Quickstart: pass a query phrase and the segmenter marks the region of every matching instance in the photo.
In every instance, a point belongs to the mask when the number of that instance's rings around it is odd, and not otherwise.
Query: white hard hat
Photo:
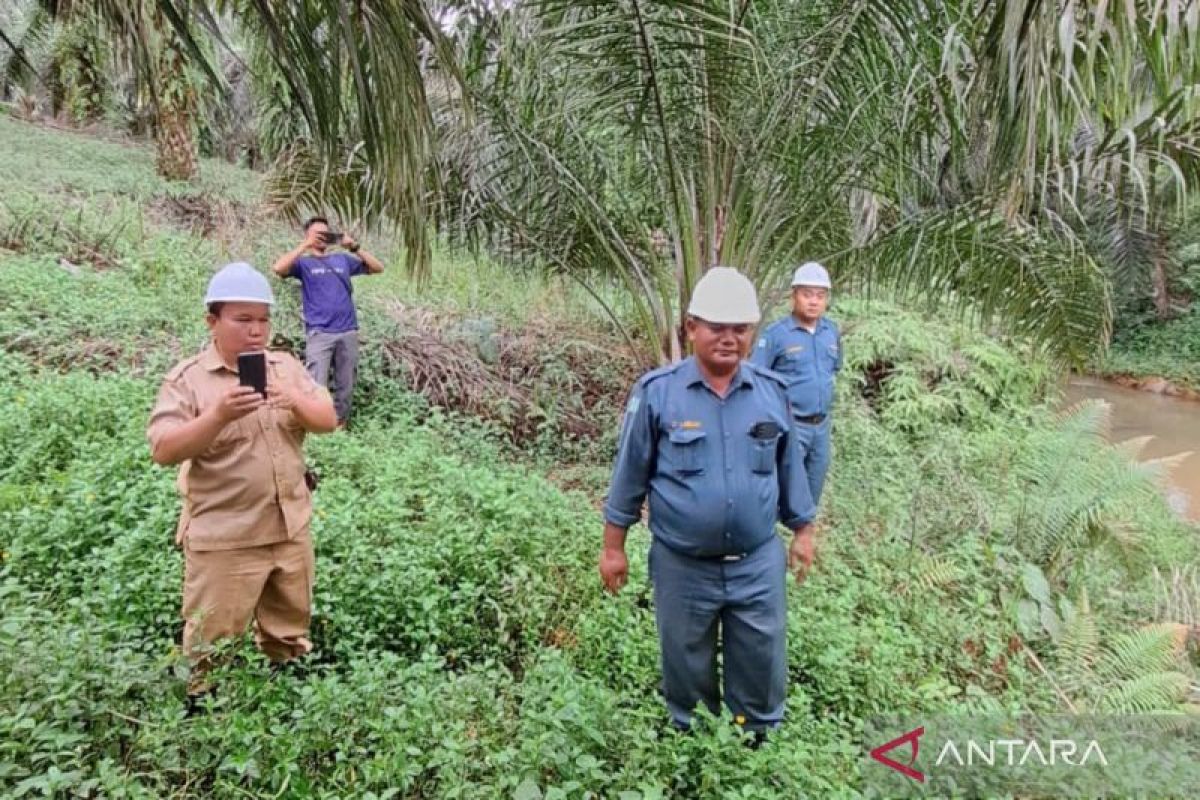
[[[204,300],[205,305],[217,302],[245,302],[274,304],[273,292],[265,276],[245,262],[235,262],[226,265],[213,276],[209,283]]]
[[[721,324],[750,324],[760,322],[761,316],[753,284],[743,275],[733,268],[717,266],[707,271],[694,287],[687,313],[706,321]]]
[[[827,270],[820,264],[816,262],[807,262],[796,269],[790,286],[807,286],[831,289],[831,281]]]

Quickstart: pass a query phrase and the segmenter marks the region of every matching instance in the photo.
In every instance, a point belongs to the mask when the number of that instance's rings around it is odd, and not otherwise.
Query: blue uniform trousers
[[[760,730],[777,726],[783,718],[787,678],[786,651],[786,583],[787,559],[784,544],[777,536],[772,538],[739,561],[705,560],[682,555],[654,540],[650,552],[650,575],[653,582],[656,619],[660,643],[664,695],[674,725],[687,729],[695,706],[702,701],[713,713],[718,713],[720,698],[717,669],[717,643],[720,635],[724,674],[724,700],[734,716],[744,716],[747,730]]]
[[[825,479],[831,459],[831,418],[827,415],[822,422],[814,424],[795,421],[795,429],[796,441],[801,453],[809,484],[811,494],[814,505],[819,505]]]

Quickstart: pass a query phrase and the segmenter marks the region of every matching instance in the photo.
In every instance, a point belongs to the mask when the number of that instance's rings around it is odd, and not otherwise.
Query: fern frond
[[[914,568],[910,585],[919,587],[927,591],[945,590],[953,587],[963,579],[963,570],[949,558],[938,556],[925,556]]]
[[[1084,590],[1073,614],[1065,615],[1063,630],[1055,650],[1058,664],[1058,672],[1065,690],[1073,695],[1080,694],[1091,679],[1092,669],[1101,652],[1100,635],[1095,617],[1091,610],[1087,595]]]
[[[1112,407],[1107,401],[1096,399],[1089,399],[1073,404],[1058,414],[1059,429],[1062,433],[1098,441],[1105,441],[1111,429]]]
[[[1108,644],[1096,667],[1096,674],[1106,680],[1130,680],[1144,675],[1170,671],[1179,664],[1179,655],[1176,638],[1178,634],[1172,625],[1156,624],[1119,636]]]
[[[1139,463],[1140,472],[1161,487],[1179,465],[1193,455],[1193,451],[1183,451],[1167,456],[1146,460]]]
[[[1130,438],[1113,444],[1112,449],[1124,457],[1131,460],[1135,460],[1148,443],[1155,438],[1153,435],[1145,435]]]
[[[1128,679],[1106,689],[1096,701],[1096,710],[1113,713],[1145,713],[1175,709],[1185,700],[1190,684],[1190,677],[1180,672],[1155,672]]]

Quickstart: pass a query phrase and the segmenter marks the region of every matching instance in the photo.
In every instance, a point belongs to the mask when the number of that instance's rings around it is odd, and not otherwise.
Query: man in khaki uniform
[[[178,484],[184,502],[176,539],[185,552],[183,648],[195,665],[189,693],[204,691],[205,649],[217,638],[239,636],[253,617],[258,646],[274,661],[281,662],[306,654],[315,563],[309,525],[312,510],[311,495],[306,483],[302,444],[306,433],[332,432],[338,424],[332,400],[292,355],[267,351],[267,397],[239,384],[237,354],[264,350],[270,336],[270,311],[275,299],[266,278],[246,263],[227,265],[212,278],[205,299],[211,342],[203,352],[174,366],[162,384],[147,430],[154,461],[161,465],[181,465]]]

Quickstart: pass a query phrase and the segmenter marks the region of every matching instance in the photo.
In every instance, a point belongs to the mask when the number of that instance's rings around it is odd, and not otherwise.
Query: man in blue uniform
[[[824,316],[828,304],[831,284],[827,271],[819,263],[809,262],[795,270],[792,282],[792,313],[769,326],[759,340],[751,356],[752,362],[784,376],[788,383],[788,397],[796,424],[798,441],[814,503],[819,504],[831,457],[831,413],[834,394],[834,379],[842,364],[840,337],[837,325]]]
[[[611,485],[604,508],[604,544],[598,567],[605,587],[614,594],[626,583],[628,568],[624,545],[627,529],[640,520],[643,501],[649,496],[650,574],[653,583],[665,699],[674,725],[687,730],[698,702],[717,714],[720,700],[716,655],[720,636],[724,668],[724,700],[737,722],[760,737],[782,721],[786,691],[786,573],[789,565],[801,581],[812,564],[815,547],[811,522],[816,513],[797,446],[783,379],[744,360],[760,315],[752,284],[736,270],[715,266],[696,284],[685,326],[696,355],[642,376],[628,399]],[[788,553],[775,530],[777,520],[795,532]]]

